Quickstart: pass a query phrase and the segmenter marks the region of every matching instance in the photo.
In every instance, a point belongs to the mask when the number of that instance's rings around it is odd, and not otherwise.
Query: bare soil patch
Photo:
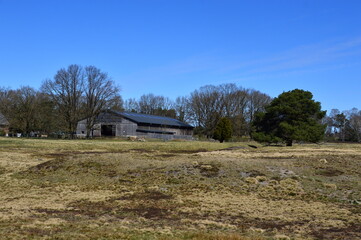
[[[179,150],[171,150],[170,153],[179,153],[188,154],[192,154],[202,152],[208,152],[208,150],[204,148],[198,148],[200,149],[195,149],[189,150],[185,149]]]

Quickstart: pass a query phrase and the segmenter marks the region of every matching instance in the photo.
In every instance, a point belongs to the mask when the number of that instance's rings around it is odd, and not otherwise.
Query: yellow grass
[[[293,147],[263,147],[254,143],[258,148],[249,147],[247,143],[183,142],[130,142],[114,139],[92,140],[64,140],[0,138],[0,239],[206,239],[212,240],[235,239],[249,240],[262,239],[361,239],[361,144],[323,144],[297,145]]]

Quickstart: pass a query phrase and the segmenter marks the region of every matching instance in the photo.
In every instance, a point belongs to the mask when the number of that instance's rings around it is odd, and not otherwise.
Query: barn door
[[[115,136],[116,130],[116,126],[114,125],[102,125],[101,128],[101,136]]]

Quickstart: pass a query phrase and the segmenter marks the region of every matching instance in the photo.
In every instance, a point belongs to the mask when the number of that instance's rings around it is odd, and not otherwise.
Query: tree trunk
[[[293,141],[291,139],[287,139],[289,140],[286,140],[286,146],[292,146]]]

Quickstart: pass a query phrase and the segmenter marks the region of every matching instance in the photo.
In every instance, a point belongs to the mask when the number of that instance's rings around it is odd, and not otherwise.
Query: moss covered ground
[[[196,239],[216,240],[312,239],[361,239],[361,144],[304,144],[291,147],[267,147],[252,143],[180,142],[161,142],[157,141],[131,142],[114,139],[92,140],[64,140],[0,138],[0,239]]]

